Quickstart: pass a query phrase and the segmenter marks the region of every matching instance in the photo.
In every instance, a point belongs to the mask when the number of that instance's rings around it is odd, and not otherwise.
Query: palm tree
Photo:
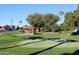
[[[13,25],[13,19],[11,19],[11,25]]]
[[[22,26],[22,21],[20,19],[19,24],[20,22],[20,26]]]
[[[77,9],[79,9],[79,4],[77,4]]]

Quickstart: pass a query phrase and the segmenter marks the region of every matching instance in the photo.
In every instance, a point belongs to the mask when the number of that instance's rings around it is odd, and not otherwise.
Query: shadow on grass
[[[33,43],[41,42],[45,40],[43,40],[41,41],[32,42],[28,43],[19,45],[12,46],[10,47],[0,48],[0,50],[9,49],[9,48],[13,48],[21,46],[26,45]]]
[[[28,37],[27,39],[35,40],[36,39],[43,39],[45,38],[38,36],[40,37]]]
[[[60,40],[60,38],[44,38],[39,36],[35,37],[37,36],[33,37],[29,37],[26,39],[30,40],[28,39],[33,40],[39,39],[42,40],[49,40],[53,41],[56,40]]]
[[[61,38],[47,38],[47,40],[54,40],[59,39]]]
[[[74,36],[79,35],[79,31],[77,32],[73,32],[69,35],[76,35]]]
[[[73,53],[64,53],[61,55],[79,55],[79,50],[77,50]],[[78,42],[75,40],[67,40],[69,44],[70,43],[73,42]]]
[[[79,55],[79,49],[77,50],[73,53],[64,53],[61,55]]]
[[[30,44],[35,43],[42,42],[43,41],[50,40],[61,39],[59,38],[51,38],[43,39],[43,37],[39,37],[41,36],[37,37],[28,37],[27,39],[35,40],[36,39],[40,39],[40,41],[31,42],[23,44],[12,46],[8,47],[0,48],[0,50],[3,50],[13,48],[21,46]],[[62,45],[60,44],[68,43],[66,42],[61,42],[53,46],[47,48],[43,50],[39,51],[29,54],[30,55],[35,55],[48,50],[56,47],[57,46]],[[67,55],[69,53],[65,53],[62,55],[66,54]],[[76,41],[70,40],[71,41],[75,42]]]
[[[70,40],[72,39],[68,40],[67,38],[67,42],[78,42],[75,40]]]
[[[77,50],[72,54],[75,55],[79,55],[79,49]]]
[[[62,44],[67,43],[65,42],[61,42],[63,43],[59,43],[53,46],[47,48],[43,50],[39,51],[29,54],[30,55],[36,55],[43,52],[51,49],[56,47],[57,46],[61,45]]]
[[[0,48],[0,50],[8,49],[17,47],[30,44],[35,43],[41,42],[46,40],[41,40],[39,41],[31,42],[19,45],[12,46],[8,47]],[[30,38],[30,37],[29,36],[29,38]],[[34,36],[34,38],[35,38],[35,37]],[[37,39],[37,38],[36,37],[36,39]]]
[[[49,40],[54,40],[52,41],[57,40],[59,40],[54,42],[61,42],[53,46],[47,48],[43,50],[39,51],[29,54],[30,55],[35,55],[41,53],[50,49],[55,48],[55,47],[65,43],[78,42],[75,40],[68,40],[64,41],[59,38],[46,38]]]

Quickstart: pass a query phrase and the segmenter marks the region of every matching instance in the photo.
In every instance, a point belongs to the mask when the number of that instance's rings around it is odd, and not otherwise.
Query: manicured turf
[[[72,54],[77,50],[79,49],[79,42],[77,43],[66,43],[58,46],[47,51],[40,53],[38,53],[42,55],[46,54],[51,55],[51,54],[56,55],[61,55],[59,54],[64,55],[65,53],[70,54]]]
[[[66,53],[72,54],[77,50],[79,49],[79,35],[75,36],[72,36],[68,35],[72,32],[65,32],[61,33],[55,32],[56,33],[52,32],[48,32],[40,34],[32,35],[26,35],[17,31],[15,32],[11,32],[7,33],[9,32],[5,33],[0,33],[0,54],[3,55],[7,54],[8,56],[8,54],[11,55],[26,55],[40,51],[41,51],[43,52],[39,53],[38,54],[38,55],[42,54],[43,55],[58,55]],[[59,44],[61,42],[55,42],[52,40],[56,38],[60,38],[59,39],[61,38],[65,40],[67,39],[68,40],[74,40],[78,42],[69,43],[66,43],[59,45],[56,44]],[[39,38],[37,39],[41,38],[42,39],[43,37],[43,41],[35,40],[35,38]],[[49,38],[53,38],[50,40],[46,40]],[[55,46],[54,49],[52,46]],[[41,50],[46,50],[44,51]],[[55,45],[57,45],[56,47]],[[32,39],[29,39],[30,38]],[[27,44],[28,43],[30,44]]]
[[[1,54],[3,51],[3,55],[6,51],[8,55],[8,53],[13,54],[28,54],[33,53],[40,50],[47,48],[53,45],[57,44],[57,43],[49,41],[42,41],[44,42],[33,43],[26,45],[16,47],[12,48],[11,48],[0,50]]]

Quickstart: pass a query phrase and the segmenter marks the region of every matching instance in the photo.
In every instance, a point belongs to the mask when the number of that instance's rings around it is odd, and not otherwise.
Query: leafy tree
[[[64,15],[64,11],[60,11],[59,13],[61,16]]]
[[[36,32],[36,30],[38,27],[40,32],[40,28],[44,26],[44,16],[41,14],[40,14],[34,13],[36,14],[29,15],[27,19],[30,24],[34,27],[34,35]]]
[[[5,27],[4,27],[6,31],[11,31],[11,29],[9,25],[5,25]]]
[[[53,14],[46,14],[44,18],[45,20],[45,26],[48,32],[49,31],[53,31],[51,30],[53,25],[59,20],[59,17]]]
[[[36,14],[38,13],[30,15],[29,15],[27,19],[30,24],[34,27],[34,34],[35,34],[37,28],[39,31],[39,33],[41,28],[46,28],[47,31],[52,31],[53,26],[59,19],[59,17],[53,14],[45,14],[47,15],[40,14]]]
[[[60,23],[59,29],[60,31],[64,31],[65,29],[64,23],[62,23],[61,25]]]
[[[76,26],[78,30],[79,28],[79,9],[76,10],[72,13],[74,13],[74,17],[75,21],[74,20],[75,23],[74,24],[75,28]]]
[[[75,19],[73,17],[74,14],[72,12],[68,12],[67,14],[66,12],[64,24],[65,28],[65,30],[73,30],[74,26],[74,21]]]
[[[79,9],[79,4],[77,4],[77,9]]]
[[[60,29],[59,30],[59,25],[58,24],[54,24],[52,27],[52,31],[54,32],[58,32]]]
[[[15,27],[17,26],[13,25],[11,26],[11,30],[15,30]]]
[[[65,18],[64,25],[66,30],[73,30],[76,26],[78,30],[79,26],[79,9],[74,10],[76,11],[66,13]]]
[[[60,24],[59,28],[60,30],[64,30],[64,24],[62,24],[64,23]],[[62,18],[65,14],[64,11],[60,11],[59,14]]]
[[[17,25],[16,30],[22,29],[18,26]]]

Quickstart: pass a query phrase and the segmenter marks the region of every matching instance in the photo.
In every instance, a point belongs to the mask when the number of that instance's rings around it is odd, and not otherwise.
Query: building
[[[4,25],[6,26],[0,26],[0,32],[5,31],[12,31],[17,29],[15,27],[17,26],[12,25],[14,26],[8,25]]]
[[[0,26],[0,32],[3,31],[5,31],[5,26]]]
[[[28,34],[33,34],[34,32],[35,31],[32,29],[35,29],[31,26],[24,25],[22,29],[22,32]]]

